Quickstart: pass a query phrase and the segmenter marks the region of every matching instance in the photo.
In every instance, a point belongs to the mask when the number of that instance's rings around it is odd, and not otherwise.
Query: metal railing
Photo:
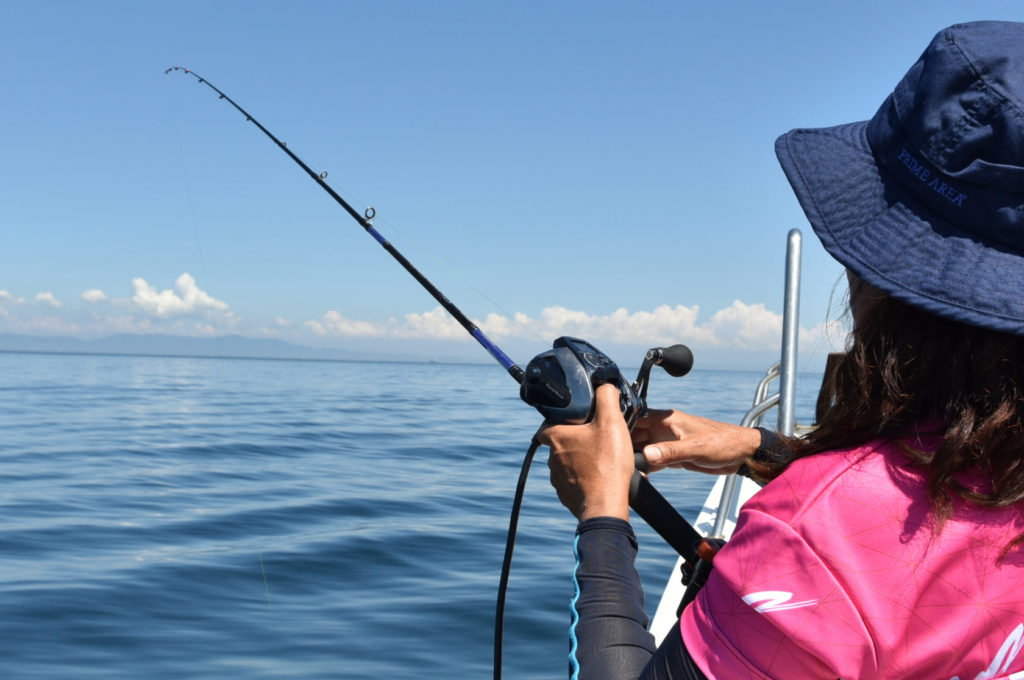
[[[752,407],[739,422],[742,426],[751,427],[761,424],[765,413],[778,406],[777,432],[790,437],[795,431],[795,397],[799,320],[799,296],[801,268],[802,234],[798,229],[791,229],[788,235],[786,256],[781,359],[768,369],[756,389]],[[735,474],[727,476],[710,536],[722,538],[728,520],[736,515],[736,505],[741,478]],[[778,392],[769,395],[771,385],[776,379],[780,380]]]

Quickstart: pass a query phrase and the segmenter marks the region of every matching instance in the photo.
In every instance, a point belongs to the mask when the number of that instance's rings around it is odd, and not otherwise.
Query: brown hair
[[[928,496],[936,517],[936,531],[951,516],[953,495],[980,506],[1003,507],[1024,499],[1024,336],[1009,335],[947,320],[905,304],[872,288],[867,294],[855,279],[851,304],[855,319],[848,350],[831,375],[831,391],[817,426],[806,438],[788,441],[797,458],[862,444],[877,438],[898,439],[919,433],[942,435],[942,443],[934,454],[902,444],[913,463],[925,469]],[[954,476],[968,470],[979,471],[990,486],[982,489],[966,489]],[[779,475],[788,463],[756,467],[755,472],[769,479]],[[1007,549],[1024,542],[1023,533]]]

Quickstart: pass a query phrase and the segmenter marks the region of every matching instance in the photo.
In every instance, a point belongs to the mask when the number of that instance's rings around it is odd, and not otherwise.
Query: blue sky
[[[457,2],[430,2],[11,2],[0,4],[0,128],[5,131],[4,161],[0,166],[0,332],[93,337],[119,332],[276,337],[301,344],[488,361],[487,355],[437,311],[437,304],[291,161],[223,101],[181,73],[163,74],[172,64],[192,68],[232,96],[359,208],[374,205],[380,230],[513,357],[523,363],[561,334],[581,335],[632,365],[646,346],[682,341],[694,347],[698,367],[753,366],[777,354],[785,235],[794,226],[805,231],[801,349],[810,368],[841,334],[822,331],[842,271],[817,244],[774,158],[773,139],[787,130],[868,119],[939,28],[975,18],[1024,20],[1020,0],[961,2]]]

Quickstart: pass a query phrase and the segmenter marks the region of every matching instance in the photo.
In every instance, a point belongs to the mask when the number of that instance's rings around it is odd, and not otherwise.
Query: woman
[[[563,502],[579,518],[570,673],[583,678],[1024,678],[1024,350],[1024,23],[976,22],[941,31],[870,121],[817,130],[795,130],[778,139],[775,151],[822,245],[850,272],[853,326],[848,353],[836,372],[833,402],[810,437],[789,442],[791,456],[766,456],[758,432],[674,412],[655,412],[639,422],[631,440],[611,387],[599,387],[594,421],[586,425],[549,427],[542,435],[551,449],[552,481]],[[743,509],[733,537],[717,556],[707,584],[657,651],[646,632],[627,497],[635,443],[652,464],[730,473],[744,465],[768,483]]]

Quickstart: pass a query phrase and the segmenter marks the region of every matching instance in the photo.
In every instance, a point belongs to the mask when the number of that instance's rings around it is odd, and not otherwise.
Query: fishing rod
[[[517,365],[467,317],[428,279],[373,226],[375,215],[375,209],[369,206],[362,215],[326,183],[327,171],[317,173],[256,119],[226,94],[207,80],[188,68],[173,66],[165,70],[165,75],[175,71],[181,71],[196,78],[199,84],[206,85],[241,113],[293,160],[355,220],[437,300],[445,310],[455,318],[472,337],[501,364],[518,383],[523,383],[523,370]]]
[[[536,356],[522,370],[396,248],[374,228],[375,209],[368,207],[362,215],[326,183],[327,171],[317,173],[249,113],[221,90],[191,69],[172,65],[164,74],[180,71],[208,87],[242,114],[294,161],[430,293],[520,385],[520,397],[544,416],[542,427],[553,424],[583,424],[593,419],[596,388],[603,384],[616,385],[620,393],[620,408],[630,430],[647,411],[646,397],[652,368],[659,364],[673,377],[681,377],[691,370],[694,356],[684,345],[650,349],[646,354],[636,380],[630,384],[609,357],[586,341],[566,336],[556,338],[551,349]],[[629,490],[630,507],[691,565],[708,564],[716,549],[697,532],[651,484],[644,474],[646,463],[638,452],[635,472]],[[535,434],[524,460],[514,498],[498,590],[495,623],[494,678],[500,678],[504,604],[519,513],[529,467],[540,443]]]

